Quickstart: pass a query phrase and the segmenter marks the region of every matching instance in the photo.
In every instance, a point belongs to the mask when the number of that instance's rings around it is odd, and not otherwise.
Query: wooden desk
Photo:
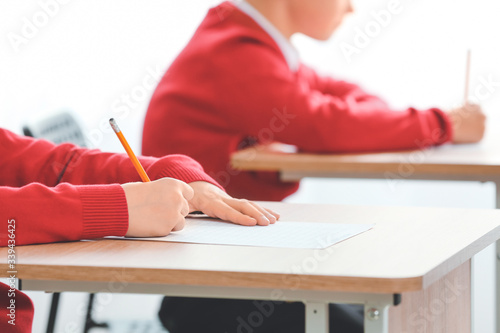
[[[275,144],[268,146],[259,146],[243,150],[233,154],[231,161],[233,167],[240,170],[255,171],[278,171],[283,181],[297,181],[306,177],[354,178],[363,179],[386,179],[390,187],[395,188],[398,182],[409,179],[418,180],[454,180],[465,181],[494,182],[496,186],[496,208],[500,208],[500,131],[494,133],[494,128],[500,128],[493,126],[486,134],[485,138],[480,144],[462,145],[446,145],[418,151],[363,154],[309,154],[293,152],[290,146]],[[497,312],[496,332],[500,333],[500,241],[496,246],[497,257],[496,266],[496,305]]]
[[[318,154],[298,153],[290,146],[278,144],[248,148],[232,154],[231,163],[235,169],[250,171],[272,171],[279,172],[283,181],[297,181],[306,177],[361,178],[369,178],[395,180],[413,179],[442,180],[500,181],[500,136],[497,140],[490,138],[478,144],[464,145],[447,145],[416,151],[361,154]]]
[[[368,313],[365,320],[365,332],[420,332],[431,327],[433,332],[470,332],[470,259],[477,253],[500,238],[500,211],[426,208],[403,208],[265,203],[266,206],[282,214],[282,223],[291,220],[299,220],[332,223],[376,223],[375,227],[369,231],[323,250],[281,249],[235,246],[224,246],[138,241],[112,240],[88,241],[17,247],[17,271],[23,290],[156,293],[168,295],[273,300],[290,300],[303,301],[306,305],[306,333],[328,333],[328,302],[363,303]],[[3,247],[0,251],[0,276],[5,276],[7,270],[7,249]],[[257,309],[250,322],[267,319]],[[393,306],[399,295],[403,295],[401,304]],[[251,314],[240,314],[246,321]]]

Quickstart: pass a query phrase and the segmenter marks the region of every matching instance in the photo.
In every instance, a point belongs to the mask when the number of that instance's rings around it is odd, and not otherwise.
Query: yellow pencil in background
[[[125,149],[134,166],[139,174],[143,182],[150,182],[150,179],[147,174],[140,162],[132,150],[127,141],[123,135],[116,122],[113,117],[109,121],[109,122],[111,126],[121,143]]]
[[[468,105],[469,103],[469,91],[470,79],[471,59],[471,49],[468,49],[467,52],[466,72],[465,85],[464,104],[464,105]]]

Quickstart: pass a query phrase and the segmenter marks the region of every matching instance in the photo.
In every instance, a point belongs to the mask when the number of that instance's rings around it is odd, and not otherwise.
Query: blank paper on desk
[[[233,245],[266,247],[323,249],[368,230],[374,225],[358,224],[345,224],[302,222],[280,222],[267,226],[243,226],[212,219],[188,218],[184,230],[173,232],[166,237],[148,238],[135,238],[133,239],[204,244]]]

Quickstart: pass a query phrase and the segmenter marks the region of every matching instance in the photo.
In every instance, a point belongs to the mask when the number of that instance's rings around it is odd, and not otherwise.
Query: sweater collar
[[[268,20],[256,9],[254,7],[244,0],[233,1],[236,7],[251,18],[267,33],[268,33],[278,46],[283,54],[288,65],[291,71],[295,72],[298,70],[300,62],[298,52],[285,36]]]

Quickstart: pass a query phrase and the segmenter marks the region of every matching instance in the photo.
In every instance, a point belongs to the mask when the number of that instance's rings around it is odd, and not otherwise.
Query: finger
[[[279,220],[280,216],[280,214],[273,211],[273,210],[266,208],[264,208],[267,212],[274,216],[276,220]]]
[[[263,214],[265,215],[270,222],[270,224],[274,224],[277,220],[275,216],[255,202],[250,201],[248,202],[252,205],[257,209]]]
[[[172,231],[179,231],[183,229],[185,225],[185,220],[184,216],[180,216],[182,217],[179,217],[178,221],[173,228]]]
[[[481,113],[482,111],[481,106],[477,104],[469,104],[465,106],[465,108],[468,112],[473,113]]]
[[[213,205],[213,210],[206,214],[213,217],[214,217],[237,224],[242,225],[249,226],[253,226],[257,224],[257,220],[249,216],[244,214],[222,201],[218,201],[217,203]]]
[[[262,225],[267,226],[272,222],[268,218],[265,213],[261,211],[257,208],[248,200],[228,198],[229,199],[224,199],[224,202],[238,211],[242,213],[255,219],[258,225]]]
[[[179,209],[180,214],[184,217],[188,215],[190,211],[190,207],[188,201],[182,197]]]
[[[195,212],[196,210],[196,209],[191,202],[190,200],[188,203],[189,207],[189,212],[192,213],[190,212]]]
[[[194,191],[192,187],[187,184],[183,182],[182,181],[182,186],[181,188],[182,194],[187,201],[191,200],[194,196]]]

